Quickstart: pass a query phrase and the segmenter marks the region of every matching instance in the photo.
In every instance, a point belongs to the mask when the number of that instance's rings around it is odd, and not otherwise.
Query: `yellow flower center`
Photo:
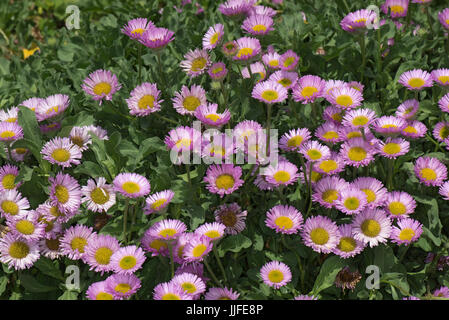
[[[437,174],[436,173],[433,169],[429,168],[423,168],[425,169],[421,169],[420,174],[422,178],[428,181],[431,181],[436,179],[437,178]]]
[[[191,71],[198,72],[196,71],[200,71],[204,69],[207,63],[207,61],[204,57],[200,57],[193,60],[191,66]]]
[[[278,67],[279,65],[279,60],[270,60],[268,64],[272,67]]]
[[[55,195],[58,201],[59,202],[65,204],[69,199],[69,193],[67,188],[61,185],[57,185],[55,188]]]
[[[311,149],[307,151],[307,155],[309,156],[311,160],[317,160],[321,158],[322,157],[322,153],[318,150],[316,149]]]
[[[140,191],[140,187],[137,183],[129,181],[127,182],[126,182],[122,185],[122,189],[127,193],[131,194],[136,193]]]
[[[125,294],[129,291],[131,290],[131,286],[129,284],[125,283],[121,283],[117,285],[114,289],[115,291],[120,293]]]
[[[318,181],[322,178],[322,174],[318,172],[314,171],[312,171],[312,175],[311,176],[312,182],[314,182],[314,183]]]
[[[103,292],[99,292],[96,296],[96,300],[113,300],[113,296],[111,294]]]
[[[0,135],[1,138],[7,139],[15,137],[15,132],[7,130],[5,131],[3,131]]]
[[[449,136],[449,127],[447,126],[443,126],[440,131],[439,133],[440,137],[440,138],[444,140],[445,139]]]
[[[341,106],[347,107],[353,104],[353,102],[352,98],[348,95],[341,95],[336,98],[336,103],[339,105],[343,105]]]
[[[339,122],[341,122],[343,117],[342,118],[342,114],[340,113],[334,113],[336,114],[332,114],[331,117],[334,121]]]
[[[223,68],[221,67],[217,67],[213,69],[212,72],[214,74],[215,74],[219,73],[223,71]]]
[[[284,86],[285,87],[287,87],[291,85],[292,83],[292,81],[288,78],[284,78],[282,79],[281,79],[277,82],[280,84]]]
[[[397,14],[402,14],[404,12],[404,8],[402,6],[398,5],[394,5],[390,6],[390,9],[392,13]]]
[[[215,239],[220,237],[222,235],[216,230],[211,230],[206,232],[203,234],[211,239]]]
[[[70,245],[73,250],[77,250],[81,253],[84,253],[84,249],[87,243],[87,241],[85,238],[79,237],[74,237],[71,242]]]
[[[399,153],[401,150],[401,148],[399,144],[397,143],[388,143],[384,145],[383,150],[386,153],[391,155]]]
[[[271,270],[268,274],[268,278],[271,282],[276,283],[280,283],[284,278],[284,277],[283,273],[279,270]]]
[[[159,210],[161,206],[163,206],[167,201],[168,200],[162,198],[157,200],[151,205],[151,208],[154,210]]]
[[[183,106],[183,107],[189,111],[195,111],[197,108],[201,103],[200,99],[195,96],[189,96],[185,98],[184,97]]]
[[[418,133],[417,129],[416,129],[412,126],[407,126],[403,131],[403,132],[408,133],[416,134]]]
[[[94,257],[97,263],[103,265],[108,265],[110,262],[110,258],[113,253],[113,252],[110,248],[106,247],[102,247],[96,250]]]
[[[207,248],[206,245],[202,244],[198,244],[192,251],[192,255],[197,258],[202,256],[204,252],[205,252]]]
[[[18,154],[25,154],[28,150],[24,148],[17,148],[13,150]]]
[[[90,196],[93,202],[94,202],[101,205],[106,203],[110,198],[109,193],[103,188],[97,187],[91,191]]]
[[[19,211],[19,209],[18,205],[14,202],[9,200],[6,200],[2,202],[1,206],[3,211],[8,214],[12,215],[16,215]]]
[[[337,132],[333,131],[330,131],[326,132],[323,136],[323,138],[329,140],[333,139],[337,139],[339,136]]]
[[[261,95],[261,97],[265,100],[269,101],[270,102],[274,100],[278,99],[279,95],[278,94],[275,90],[265,90]]]
[[[319,165],[319,168],[325,172],[328,173],[337,169],[338,167],[338,165],[336,161],[334,160],[324,160],[326,161],[322,161]]]
[[[252,29],[253,31],[258,32],[264,32],[268,29],[267,28],[265,25],[259,24],[252,27]]]
[[[276,226],[277,226],[281,229],[288,230],[292,228],[293,226],[293,220],[286,216],[281,216],[275,219],[275,221]]]
[[[277,181],[275,182],[285,183],[289,181],[291,177],[289,172],[285,171],[281,171],[283,170],[276,172],[273,176],[273,178]]]
[[[353,147],[349,149],[348,156],[350,160],[358,162],[363,160],[366,158],[367,154],[366,150],[364,148],[360,147]]]
[[[303,140],[303,137],[301,136],[294,136],[288,140],[287,145],[289,147],[295,147],[300,146]]]
[[[215,122],[221,119],[219,115],[215,114],[207,114],[209,115],[204,116],[208,119],[213,121],[214,122]]]
[[[34,233],[35,229],[35,227],[33,223],[27,220],[21,220],[17,222],[15,226],[18,232],[19,232],[25,235],[30,235]]]
[[[405,241],[411,241],[413,237],[415,234],[414,230],[410,228],[406,228],[402,229],[399,235],[399,239]]]
[[[187,147],[189,147],[191,144],[191,140],[188,138],[183,138],[181,139],[176,142],[176,146],[177,148],[181,148],[182,146]]]
[[[363,126],[367,124],[369,120],[366,116],[358,116],[354,118],[353,117],[352,124],[355,126]]]
[[[100,82],[94,86],[93,91],[95,95],[100,95],[105,94],[105,95],[109,94],[111,90],[111,86],[109,83],[105,82]]]
[[[135,29],[130,33],[134,35],[137,34],[142,35],[145,30],[141,28],[137,28]]]
[[[397,128],[398,127],[394,124],[386,124],[382,126],[382,128],[387,129],[393,128]]]
[[[11,244],[8,252],[11,257],[15,259],[22,259],[26,257],[29,253],[30,249],[28,245],[25,243],[20,241],[16,241]]]
[[[323,228],[316,228],[312,230],[310,234],[311,239],[314,243],[319,245],[323,245],[327,243],[329,239],[329,233]]]
[[[304,97],[309,98],[313,96],[317,91],[318,93],[318,89],[315,87],[309,86],[307,86],[302,89],[301,94]]]
[[[164,242],[160,240],[156,239],[157,240],[153,240],[149,245],[149,246],[157,251],[158,251],[162,248],[167,248],[167,244]]]
[[[196,292],[196,290],[197,290],[195,285],[194,284],[189,282],[184,282],[186,283],[182,283],[181,287],[188,293],[192,294]]]
[[[413,88],[418,88],[422,87],[425,83],[425,81],[423,79],[419,78],[413,78],[409,80],[408,84]]]
[[[376,195],[372,190],[368,189],[362,189],[362,191],[366,194],[367,202],[370,203],[375,201],[376,199]]]
[[[210,40],[210,44],[214,45],[218,40],[220,36],[220,33],[218,32],[214,34],[213,35]]]
[[[172,237],[177,233],[177,230],[172,228],[166,228],[168,229],[164,229],[159,232],[159,235],[165,238]]]
[[[14,189],[15,187],[15,180],[16,176],[13,174],[7,174],[3,177],[2,181],[2,185],[4,189]]]
[[[243,56],[252,55],[253,51],[253,49],[251,48],[242,48],[238,51],[237,56],[239,58]]]
[[[357,197],[349,197],[344,201],[344,205],[347,209],[352,210],[357,210],[355,209],[359,208],[360,202]]]
[[[154,103],[155,99],[154,96],[150,95],[145,95],[139,99],[138,103],[138,107],[140,110],[144,110],[150,108],[150,109],[154,107]]]
[[[49,107],[51,108],[47,109],[46,114],[54,113],[58,113],[58,111],[60,107],[61,106],[52,106],[54,107]]]
[[[336,200],[338,199],[338,194],[337,190],[333,189],[329,189],[331,190],[326,190],[326,191],[322,193],[322,200],[328,203],[332,203]]]
[[[388,207],[390,212],[394,215],[402,215],[406,213],[406,207],[403,203],[396,201],[394,201],[390,203]]]
[[[57,217],[65,215],[56,207],[58,206],[52,206],[49,211],[51,215],[57,218]]]
[[[295,58],[293,57],[289,57],[285,59],[284,63],[284,67],[288,68],[291,65],[295,62]]]
[[[167,293],[162,296],[162,300],[181,300],[181,298],[177,295],[173,293]]]
[[[234,185],[235,182],[234,177],[228,174],[223,174],[218,177],[217,178],[215,183],[217,188],[222,189],[227,189],[225,190],[231,189]]]
[[[364,221],[361,226],[361,229],[364,234],[365,235],[369,237],[375,237],[380,233],[381,229],[381,227],[379,223],[375,220],[371,219],[368,219]]]
[[[353,238],[349,237],[342,237],[337,247],[338,247],[338,249],[344,252],[352,252],[356,247],[356,242]]]
[[[12,117],[5,120],[7,122],[11,122],[12,123],[17,121],[17,118],[16,117]]]
[[[135,257],[133,256],[126,256],[122,258],[119,263],[121,269],[126,270],[132,269],[137,263],[137,261]]]
[[[69,151],[66,150],[61,148],[57,148],[59,149],[56,149],[52,152],[51,157],[58,162],[65,162],[69,160],[71,155]]]

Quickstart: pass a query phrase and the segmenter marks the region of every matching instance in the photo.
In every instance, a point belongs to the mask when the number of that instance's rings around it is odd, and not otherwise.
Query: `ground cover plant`
[[[362,299],[449,299],[449,204],[449,182],[447,174],[449,143],[449,9],[445,1],[392,0],[380,1],[267,1],[245,0],[211,1],[123,1],[91,0],[25,1],[8,0],[0,3],[0,202],[1,224],[0,253],[0,294],[2,299],[161,299],[165,300]]]

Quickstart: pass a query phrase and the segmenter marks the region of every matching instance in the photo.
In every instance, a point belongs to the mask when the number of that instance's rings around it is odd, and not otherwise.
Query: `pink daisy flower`
[[[413,120],[419,109],[419,101],[415,99],[411,99],[407,100],[398,107],[396,112],[396,116],[404,119],[408,121],[409,121]]]
[[[141,286],[141,282],[138,277],[133,274],[114,274],[105,279],[105,286],[107,293],[113,295],[115,299],[122,299],[130,297],[132,294],[136,293]]]
[[[173,282],[170,282],[166,283],[160,283],[154,288],[153,293],[153,299],[156,300],[192,300],[192,296],[187,293],[182,287],[177,284]]]
[[[19,140],[23,138],[23,130],[21,126],[14,122],[1,122],[0,125],[0,141],[2,141],[6,143],[10,143],[14,141]]]
[[[401,130],[401,135],[408,138],[415,139],[421,138],[424,137],[427,131],[427,128],[422,122],[415,120],[411,122],[408,122],[405,128]]]
[[[439,122],[435,125],[432,133],[435,138],[436,139],[441,142],[443,142],[449,135],[449,122],[442,121],[444,122]]]
[[[86,186],[83,186],[81,190],[83,195],[81,200],[83,203],[87,202],[87,208],[92,211],[97,212],[107,212],[109,208],[113,206],[116,202],[116,196],[112,185],[107,184],[105,177],[101,177],[94,179],[89,179]]]
[[[364,210],[367,204],[366,195],[363,191],[355,187],[351,186],[351,187],[344,189],[340,192],[339,197],[335,202],[335,207],[340,211],[348,215],[355,215],[359,213]]]
[[[447,179],[447,169],[445,165],[441,161],[436,158],[426,157],[419,157],[415,163],[414,167],[414,171],[419,180],[427,186],[442,186],[443,181]]]
[[[189,50],[189,52],[184,55],[184,59],[180,64],[180,66],[186,74],[192,78],[199,76],[204,73],[210,65],[211,61],[206,49],[198,49],[193,50]]]
[[[251,11],[253,7],[256,2],[256,0],[229,0],[219,5],[219,10],[223,15],[227,16],[231,16],[246,15]]]
[[[237,49],[237,53],[233,56],[233,60],[243,61],[247,61],[252,59],[259,55],[261,51],[261,46],[259,40],[255,38],[247,37],[243,37],[237,40],[236,39]]]
[[[200,236],[204,236],[208,237],[211,241],[215,241],[219,240],[225,235],[225,231],[226,227],[224,224],[217,222],[213,222],[209,223],[206,223],[200,226],[195,230],[195,234]]]
[[[187,230],[187,227],[182,221],[174,219],[165,219],[157,222],[149,229],[149,235],[158,239],[166,241],[176,239],[183,233]]]
[[[77,214],[81,203],[81,190],[77,180],[69,175],[68,174],[58,173],[55,178],[51,177],[49,178],[50,186],[50,201],[52,206],[57,206],[60,211],[69,216]]]
[[[207,103],[206,96],[206,91],[200,86],[192,85],[190,89],[186,86],[182,86],[181,92],[176,92],[175,96],[172,100],[173,102],[173,106],[177,112],[183,115],[187,114],[190,115],[194,115],[195,111],[201,105],[203,105]]]
[[[266,214],[265,222],[266,226],[274,230],[278,233],[289,234],[294,234],[298,232],[302,228],[303,222],[303,218],[300,212],[295,208],[291,206],[285,205],[277,205],[269,210]]]
[[[318,172],[322,174],[329,175],[334,175],[339,173],[345,170],[345,165],[346,165],[344,161],[338,153],[332,151],[331,156],[327,159],[318,161],[314,163],[314,165],[313,169]]]
[[[372,177],[359,177],[352,183],[355,188],[357,188],[365,193],[367,202],[367,208],[375,208],[383,205],[387,195],[387,190],[382,183],[382,182]]]
[[[111,266],[114,272],[118,274],[130,274],[135,272],[141,268],[146,258],[144,253],[142,249],[134,245],[130,245],[119,249],[113,253],[110,259]]]
[[[275,288],[273,289],[278,289],[288,284],[292,280],[292,275],[289,267],[285,264],[281,262],[277,261],[272,261],[262,266],[260,271],[260,275],[264,283],[269,286]]]
[[[159,192],[149,196],[146,200],[146,205],[144,209],[143,209],[145,214],[148,215],[154,213],[162,213],[166,209],[173,198],[175,194],[172,190],[165,190],[160,192]]]
[[[50,163],[59,165],[65,168],[80,164],[80,160],[82,156],[80,149],[76,145],[71,142],[70,138],[64,138],[56,137],[46,143],[42,149],[41,154],[43,155],[43,159],[48,160]]]
[[[280,68],[285,71],[291,71],[295,69],[299,61],[299,57],[296,53],[291,50],[289,50],[282,54],[279,61],[280,64]]]
[[[213,127],[217,127],[219,128],[225,124],[230,120],[231,116],[230,110],[226,109],[221,113],[217,113],[218,105],[213,103],[208,103],[201,105],[196,109],[195,113],[195,117],[207,126]]]
[[[374,147],[369,143],[362,138],[357,137],[344,142],[341,146],[339,155],[343,158],[347,165],[355,166],[356,167],[362,166],[366,166],[374,160]]]
[[[82,225],[77,225],[66,229],[63,236],[60,240],[61,252],[69,258],[73,260],[78,260],[83,258],[85,254],[85,249],[88,242],[94,233],[92,228]]]
[[[145,31],[151,28],[155,27],[153,22],[144,18],[138,18],[130,20],[127,23],[120,31],[132,39],[135,40],[139,39],[143,34]]]
[[[209,288],[207,292],[205,293],[204,298],[206,300],[237,300],[240,294],[232,290],[234,289],[231,288],[229,289],[226,287],[222,288]]]
[[[418,240],[423,231],[422,228],[422,224],[415,220],[409,218],[405,218],[397,221],[398,227],[393,226],[392,230],[391,235],[392,242],[399,244],[403,244],[408,245]]]
[[[407,15],[409,0],[386,0],[384,4],[381,6],[381,10],[386,14],[390,14],[390,18],[395,18],[406,17]]]
[[[445,8],[445,9],[438,13],[438,17],[441,24],[445,29],[449,30],[449,8]]]
[[[165,28],[154,27],[144,31],[138,41],[150,49],[154,51],[158,51],[164,49],[170,42],[174,40],[174,32]]]
[[[93,234],[88,240],[88,242],[84,249],[83,261],[89,265],[91,270],[93,270],[102,274],[105,272],[112,271],[113,267],[111,263],[111,256],[120,249],[120,245],[118,241],[115,237],[109,235],[99,234],[101,235]]]
[[[141,197],[146,195],[150,192],[151,188],[150,183],[144,176],[134,173],[122,173],[117,175],[114,179],[113,183],[115,191],[120,193],[124,196],[130,198],[136,198]]]
[[[0,239],[0,262],[8,265],[8,268],[12,268],[16,270],[28,269],[33,266],[34,262],[35,262],[40,258],[39,249],[37,242],[24,239],[20,236],[14,234],[8,233]]]
[[[343,139],[340,137],[339,130],[340,132],[338,124],[337,126],[334,122],[325,122],[316,129],[315,136],[320,140],[326,143],[336,143],[341,141]]]
[[[407,127],[407,121],[404,119],[399,117],[389,116],[382,116],[375,121],[373,127],[375,132],[376,132],[383,135],[388,134],[392,134],[399,133]]]
[[[413,69],[413,70],[405,72],[401,75],[398,82],[410,90],[421,90],[427,87],[432,87],[433,83],[433,79],[429,73],[423,70],[419,69]]]
[[[40,122],[45,120],[57,118],[62,115],[65,110],[69,107],[70,101],[69,96],[61,94],[56,94],[48,97],[42,100],[37,106],[35,111],[37,120]]]
[[[160,110],[160,105],[164,100],[160,99],[161,91],[157,89],[157,85],[155,84],[145,82],[132,90],[130,94],[130,98],[126,99],[127,104],[131,114],[141,117],[146,116],[152,113]]]
[[[174,276],[170,282],[180,287],[183,291],[189,295],[195,300],[199,299],[200,295],[206,291],[206,285],[204,281],[198,276],[194,274],[185,272],[187,273],[182,273]]]
[[[203,180],[204,182],[208,183],[206,188],[212,193],[219,194],[221,198],[226,194],[230,194],[236,190],[243,185],[244,181],[240,178],[242,174],[242,170],[240,167],[229,164],[225,164],[221,165],[213,165],[209,166],[207,170],[206,175]]]
[[[361,92],[355,89],[345,86],[347,87],[338,87],[333,89],[326,97],[327,101],[333,105],[339,108],[344,109],[353,109],[359,107],[364,99]]]
[[[17,166],[7,164],[1,167],[0,168],[0,191],[3,191],[15,189],[21,185],[21,182],[16,182],[16,179],[19,173],[19,170]]]
[[[222,62],[219,62],[212,64],[208,70],[208,74],[210,77],[212,79],[216,81],[220,81],[224,79],[226,76],[228,72],[228,71],[225,64]]]
[[[281,150],[287,151],[298,151],[301,145],[309,140],[310,140],[311,136],[310,132],[308,128],[299,128],[297,129],[293,129],[286,133],[282,136],[279,142],[279,146]]]
[[[83,82],[82,88],[87,94],[91,95],[94,100],[100,100],[99,104],[102,104],[103,99],[110,101],[112,100],[112,95],[122,88],[120,83],[119,85],[116,75],[109,71],[105,70],[99,69],[90,74]]]
[[[394,191],[389,193],[388,193],[385,199],[384,208],[388,215],[389,214],[390,218],[402,218],[407,217],[414,212],[417,204],[413,197],[409,194],[405,192],[401,191]]]
[[[318,142],[313,140],[309,140],[301,145],[299,151],[308,161],[319,161],[324,160],[329,158],[331,154],[330,149],[326,146],[323,145]]]
[[[349,126],[353,128],[365,128],[369,127],[372,122],[376,120],[376,114],[373,110],[365,108],[360,108],[362,109],[358,109],[348,110],[345,114],[342,121],[342,125],[345,126]]]
[[[433,70],[431,73],[433,80],[434,81],[439,85],[447,88],[449,85],[449,69],[445,68],[441,69]]]
[[[203,48],[209,50],[211,50],[215,48],[221,41],[223,37],[224,33],[224,26],[221,24],[214,24],[216,25],[210,27],[207,31],[202,40]]]
[[[88,288],[86,292],[86,296],[88,300],[114,300],[114,296],[111,294],[106,292],[106,281],[98,281],[100,282],[95,282],[91,284]]]
[[[205,256],[211,251],[213,246],[213,242],[208,237],[204,236],[199,236],[197,235],[191,239],[185,246],[183,252],[183,256],[186,262],[191,262],[202,261]]]
[[[274,30],[272,26],[274,22],[272,18],[266,15],[261,15],[255,14],[257,15],[251,15],[249,16],[244,20],[241,28],[248,33],[255,36],[259,36],[268,34],[270,31]]]
[[[270,165],[263,170],[263,175],[266,175],[265,180],[270,183],[276,187],[280,186],[284,186],[292,184],[296,182],[299,176],[297,172],[298,170],[296,166],[290,162],[280,160],[276,166]]]
[[[313,189],[314,191],[312,195],[312,200],[318,203],[326,208],[330,208],[335,207],[336,201],[340,198],[340,194],[342,191],[350,186],[347,182],[340,178],[336,176],[328,176],[330,177],[325,177],[320,180],[315,184]]]
[[[391,159],[395,159],[405,154],[409,151],[410,143],[402,138],[393,138],[389,137],[384,141],[379,141],[379,142],[376,146],[377,152],[382,156]]]
[[[443,112],[449,113],[449,93],[448,93],[442,97],[439,101],[438,104],[440,108]]]
[[[352,224],[354,239],[358,240],[372,247],[376,246],[380,243],[385,243],[390,236],[392,227],[391,226],[391,221],[382,210],[376,209],[366,209],[354,217]]]
[[[252,97],[262,102],[269,104],[277,103],[285,101],[287,99],[288,93],[287,89],[282,85],[274,81],[266,80],[268,81],[261,82],[255,85],[252,92]]]
[[[357,255],[362,252],[365,247],[364,243],[360,241],[355,239],[353,234],[352,225],[350,224],[343,224],[338,227],[341,237],[338,245],[334,248],[333,253],[343,258],[344,259],[351,258]]]
[[[242,211],[241,207],[236,203],[229,204],[224,204],[219,206],[214,212],[214,216],[216,221],[221,223],[226,226],[225,233],[230,235],[234,235],[240,233],[245,229],[246,225],[245,220],[246,222],[247,211]]]
[[[334,221],[327,217],[323,216],[315,216],[313,217],[309,217],[306,221],[301,232],[301,236],[303,240],[305,245],[312,248],[315,252],[327,254],[331,252],[335,249],[339,242],[340,238],[340,233],[337,226]]]
[[[274,72],[268,79],[268,81],[273,81],[278,83],[285,87],[287,89],[291,89],[295,86],[298,79],[298,74],[295,72],[289,72],[282,70],[281,70]]]
[[[361,9],[350,13],[341,20],[340,25],[342,29],[348,32],[353,33],[360,32],[366,30],[368,23],[372,25],[374,21],[378,18],[375,12],[371,10]]]
[[[307,75],[300,78],[297,83],[293,88],[293,97],[296,102],[301,102],[304,104],[312,103],[318,98],[322,97],[326,81],[317,76],[311,75]]]
[[[259,61],[256,62],[249,65],[249,69],[248,67],[243,68],[241,73],[243,78],[248,79],[253,77],[256,75],[257,80],[256,83],[258,83],[266,79],[266,70],[264,64]],[[251,75],[250,73],[251,70]]]
[[[31,241],[35,241],[39,240],[44,236],[45,232],[45,224],[38,222],[39,215],[32,211],[25,216],[21,216],[17,217],[11,216],[7,217],[6,225],[9,227],[11,233],[24,239]]]
[[[268,52],[262,56],[262,60],[263,62],[268,68],[273,69],[280,69],[280,59],[281,55],[278,53],[274,51],[272,52]]]
[[[443,198],[445,200],[449,200],[449,181],[445,181],[439,188],[439,193]]]

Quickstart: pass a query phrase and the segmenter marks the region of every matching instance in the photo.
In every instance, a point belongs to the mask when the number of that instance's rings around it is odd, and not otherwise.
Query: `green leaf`
[[[58,296],[58,300],[77,300],[78,296],[78,293],[74,291],[65,291],[59,298]]]
[[[252,241],[247,237],[241,234],[237,234],[237,235],[228,236],[223,240],[219,243],[218,250],[219,256],[222,257],[226,254],[225,253],[229,251],[234,252],[239,252],[243,249],[249,248],[252,244]]]
[[[44,274],[59,280],[64,280],[64,277],[62,276],[61,272],[56,264],[57,264],[57,261],[54,261],[44,257],[42,257],[37,261],[35,262],[34,266],[36,267]]]
[[[18,121],[19,125],[23,128],[24,140],[26,144],[25,148],[28,148],[33,154],[38,161],[41,162],[41,151],[43,143],[39,126],[36,117],[35,113],[30,109],[23,106],[19,106]],[[17,147],[16,144],[15,142],[14,146]]]
[[[8,281],[8,277],[4,276],[3,275],[0,279],[0,296],[5,292],[6,288],[7,285],[9,280]]]
[[[34,277],[28,274],[20,274],[19,277],[20,282],[23,287],[28,291],[32,293],[38,293],[49,292],[57,290],[57,288],[50,286],[47,285],[40,282]]]
[[[335,278],[338,273],[347,263],[343,260],[336,256],[331,256],[325,260],[316,279],[311,293],[315,296],[324,289],[328,288],[334,284]]]

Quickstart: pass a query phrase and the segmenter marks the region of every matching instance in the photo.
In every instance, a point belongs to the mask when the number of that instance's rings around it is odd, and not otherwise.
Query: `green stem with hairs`
[[[393,179],[394,169],[394,159],[388,159],[388,190],[391,191],[394,189]]]
[[[221,260],[219,256],[215,245],[214,245],[212,250],[213,252],[220,269],[224,279],[225,285],[227,282],[227,278],[225,270],[221,262]]]
[[[313,163],[311,160],[309,170],[309,174],[310,180],[308,186],[308,206],[307,211],[305,217],[308,217],[309,214],[312,206],[312,181],[311,179],[312,175]]]
[[[203,261],[204,261],[204,265],[205,265],[207,270],[211,277],[214,282],[221,287],[222,287],[222,285],[212,270],[208,262],[207,261],[206,256]]]
[[[142,82],[141,70],[142,68],[142,57],[141,59],[142,51],[142,45],[138,44],[138,74],[139,84],[143,83]]]
[[[123,240],[127,243],[127,239],[126,235],[127,231],[127,221],[128,217],[129,201],[130,201],[128,197],[126,200],[124,212],[123,221],[123,227],[122,236]]]
[[[365,70],[366,64],[366,48],[365,35],[363,34],[361,34],[359,38],[359,42],[361,50],[362,59],[361,70],[361,81],[359,81],[363,84]]]
[[[175,277],[174,276],[174,264],[173,249],[173,245],[170,240],[168,243],[168,244],[170,255],[170,264],[171,278]]]
[[[169,122],[176,125],[178,124],[177,122],[171,119],[167,118],[166,117],[159,114],[159,112],[154,112],[153,115],[154,115],[158,118],[165,121]]]
[[[269,156],[270,146],[270,134],[271,122],[271,118],[272,104],[267,104],[267,121],[266,130],[267,140],[266,151],[266,155]]]

